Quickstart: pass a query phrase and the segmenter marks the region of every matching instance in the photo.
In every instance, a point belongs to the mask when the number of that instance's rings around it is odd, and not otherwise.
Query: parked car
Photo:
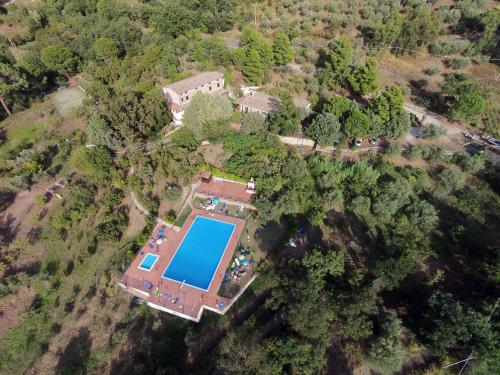
[[[373,138],[369,140],[369,143],[372,145],[378,144],[377,143],[378,140],[375,138]]]
[[[362,145],[363,139],[358,138],[358,139],[355,140],[355,146],[360,147]]]

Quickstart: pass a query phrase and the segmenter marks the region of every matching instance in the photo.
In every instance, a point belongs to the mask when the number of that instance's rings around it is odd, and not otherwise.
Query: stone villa
[[[207,71],[171,84],[163,88],[164,95],[173,115],[174,123],[181,126],[184,110],[191,100],[194,94],[198,92],[209,93],[215,93],[222,94],[224,89],[224,74],[216,71]]]

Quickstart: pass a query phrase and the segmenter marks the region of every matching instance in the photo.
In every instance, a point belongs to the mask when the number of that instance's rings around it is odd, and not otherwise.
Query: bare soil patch
[[[22,314],[32,303],[35,294],[33,290],[28,287],[22,288],[15,294],[12,294],[0,300],[0,345],[1,343],[1,339],[6,330],[18,322],[22,320]]]
[[[211,145],[202,146],[200,149],[205,161],[209,164],[216,166],[217,168],[221,168],[227,156],[223,149],[223,144],[209,144]]]

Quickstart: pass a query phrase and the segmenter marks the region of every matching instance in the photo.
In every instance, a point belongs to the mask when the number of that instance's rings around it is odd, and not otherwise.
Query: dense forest
[[[494,1],[476,0],[259,1],[221,0],[65,0],[16,1],[0,7],[0,373],[252,374],[455,374],[462,364],[444,369],[444,365],[471,357],[464,373],[492,375],[500,367],[498,298],[500,242],[500,172],[493,153],[468,153],[463,147],[447,149],[450,129],[473,129],[495,137],[500,135],[499,67],[500,57],[500,9]],[[205,170],[240,181],[256,180],[255,212],[248,220],[259,226],[255,238],[260,256],[255,281],[224,317],[207,312],[198,325],[152,309],[116,288],[121,275],[148,238],[156,215],[171,223],[182,218],[181,197],[200,171]],[[184,114],[185,124],[173,133],[172,118],[160,88],[208,69],[224,72],[225,84],[239,98],[242,85],[258,85],[281,101],[267,119],[253,113],[243,115],[233,108],[233,98],[197,94]],[[63,115],[53,103],[57,95],[76,87],[86,95],[74,111]],[[406,109],[409,102],[439,114],[443,124],[422,125]],[[312,138],[316,148],[297,148],[282,144],[278,135]],[[385,151],[356,153],[357,140],[377,140]],[[145,217],[132,210],[131,193],[154,215]],[[44,192],[57,181],[65,186],[59,199]],[[313,108],[308,113],[295,103],[297,98],[307,98]],[[406,142],[409,133],[419,127],[420,139],[413,144]],[[289,247],[289,238],[301,239],[298,247]],[[238,132],[229,123],[242,124]]]

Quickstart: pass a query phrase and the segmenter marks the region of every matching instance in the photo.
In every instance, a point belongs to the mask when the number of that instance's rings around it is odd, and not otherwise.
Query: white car
[[[358,138],[358,139],[355,140],[355,146],[360,147],[362,145],[363,139]]]

